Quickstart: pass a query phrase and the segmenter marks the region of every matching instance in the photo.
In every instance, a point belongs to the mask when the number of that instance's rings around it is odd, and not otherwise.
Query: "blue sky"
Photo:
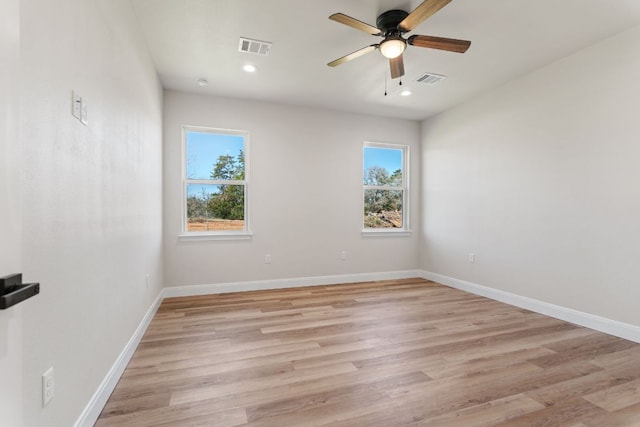
[[[364,147],[364,171],[373,166],[378,166],[382,167],[388,171],[389,175],[392,175],[395,170],[402,169],[402,149],[395,149],[372,147]]]
[[[187,134],[187,147],[186,151],[187,155],[187,178],[192,179],[210,179],[210,174],[214,167],[216,161],[220,155],[231,155],[235,157],[239,155],[244,146],[244,137],[240,135],[216,134],[189,131]]]
[[[188,131],[186,137],[186,156],[187,178],[192,179],[210,179],[210,175],[214,167],[216,161],[220,155],[230,155],[237,157],[244,146],[244,137],[241,135],[217,134],[201,132]],[[203,189],[210,194],[218,191],[218,186],[198,184],[189,184],[187,187],[188,196],[198,195],[202,193]]]

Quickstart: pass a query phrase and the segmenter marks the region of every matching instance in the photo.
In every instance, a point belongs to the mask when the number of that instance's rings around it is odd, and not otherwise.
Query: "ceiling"
[[[328,15],[341,12],[373,25],[379,13],[392,9],[414,10],[422,1],[394,0],[131,0],[164,88],[228,97],[252,99],[417,120],[424,119],[601,40],[640,23],[640,0],[454,0],[409,33],[472,40],[471,47],[465,54],[461,54],[409,46],[404,55],[406,73],[402,80],[404,88],[411,88],[412,96],[399,96],[398,80],[389,80],[388,61],[378,52],[373,52],[334,68],[328,67],[327,63],[362,47],[379,42],[380,38],[329,20]],[[269,56],[238,52],[239,37],[273,42]],[[434,86],[417,83],[416,78],[427,72],[445,75],[446,79]],[[255,64],[257,72],[250,74],[241,70],[244,64]],[[198,86],[199,77],[208,80],[208,86]],[[384,96],[386,74],[389,95]]]

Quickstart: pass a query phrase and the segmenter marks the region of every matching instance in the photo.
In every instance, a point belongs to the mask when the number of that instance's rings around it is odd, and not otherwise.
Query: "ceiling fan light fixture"
[[[389,37],[380,44],[380,50],[383,56],[389,59],[395,58],[401,55],[404,51],[406,47],[406,42],[402,38],[398,37]]]
[[[450,0],[422,0],[420,4],[409,13],[400,9],[394,9],[388,10],[379,15],[376,20],[376,27],[342,13],[334,13],[329,19],[355,29],[383,39],[380,43],[367,46],[328,63],[329,67],[334,67],[357,58],[374,50],[380,50],[381,54],[388,60],[391,78],[396,79],[405,75],[403,54],[409,44],[413,47],[437,49],[452,52],[465,53],[471,44],[470,41],[422,35],[412,35],[405,39],[403,36],[407,33],[412,31],[420,24],[452,1]]]

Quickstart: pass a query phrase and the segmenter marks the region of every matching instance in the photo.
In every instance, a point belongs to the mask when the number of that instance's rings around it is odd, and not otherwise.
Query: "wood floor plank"
[[[299,382],[311,381],[325,377],[344,374],[358,370],[352,363],[342,363],[320,368],[313,368],[301,370],[290,371],[266,377],[255,377],[247,380],[245,379],[230,383],[220,384],[212,384],[198,385],[194,387],[176,390],[172,395],[170,405],[174,404],[187,403],[220,396],[227,394],[240,392],[255,389],[262,389],[266,391],[275,385],[288,384]]]
[[[614,412],[633,405],[640,405],[640,379],[639,379],[613,386],[607,387],[606,389],[597,391],[587,395],[584,398],[594,404],[610,412]]]
[[[384,378],[379,381],[351,384],[325,391],[298,396],[247,408],[247,415],[250,422],[263,418],[271,418],[287,414],[294,411],[299,413],[315,407],[323,407],[323,411],[327,409],[327,405],[340,404],[345,400],[352,401],[359,396],[366,400],[380,400],[387,397],[384,391],[400,386],[411,384],[421,384],[431,379],[419,371]]]
[[[425,418],[424,414],[419,407],[405,408],[399,416],[397,411],[378,411],[367,416],[343,421],[336,423],[336,427],[382,425],[427,425],[431,427],[472,426],[477,427],[490,426],[502,421],[511,419],[544,408],[541,404],[523,395],[513,395],[505,398],[467,407],[463,409],[450,411],[435,417]]]
[[[610,427],[633,427],[640,426],[640,404],[629,406],[611,413],[612,412],[605,412],[586,420],[582,421],[584,424],[590,427],[599,427],[603,426]]]
[[[602,355],[594,357],[591,362],[596,365],[607,369],[614,368],[626,364],[630,361],[639,360],[640,358],[640,345],[636,345],[628,349],[616,352],[609,353]]]
[[[245,426],[455,426],[561,426],[576,427],[640,426],[640,344],[634,343],[421,279],[407,279],[189,297],[168,298],[163,302],[95,426]]]
[[[551,406],[556,402],[580,397],[584,397],[596,391],[605,390],[609,390],[610,388],[625,382],[627,380],[617,378],[607,371],[603,371],[594,372],[586,375],[568,379],[569,380],[555,382],[555,383],[526,392],[526,395],[547,406]]]
[[[532,427],[563,426],[570,425],[579,422],[583,422],[598,416],[605,414],[604,410],[582,399],[571,399],[561,401],[556,404],[544,408],[509,420],[494,424],[495,427],[502,427],[525,426]]]

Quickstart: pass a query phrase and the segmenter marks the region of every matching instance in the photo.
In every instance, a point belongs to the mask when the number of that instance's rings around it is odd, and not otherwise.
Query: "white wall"
[[[412,153],[411,164],[412,196],[416,202],[411,209],[413,220],[417,219],[418,171],[420,128],[419,122],[342,113],[324,110],[164,91],[164,208],[165,286],[189,285],[407,270],[417,268],[418,223],[412,224],[415,231],[411,237],[362,238],[362,145],[365,140],[411,145]],[[185,242],[178,239],[181,227],[181,125],[196,125],[250,131],[250,218],[253,237],[250,241],[209,241]],[[340,261],[340,250],[348,251],[348,261]],[[272,254],[272,264],[266,265],[263,260],[266,253]]]
[[[162,92],[153,66],[127,0],[21,0],[20,142],[21,150],[22,240],[24,279],[41,282],[41,294],[22,304],[22,375],[22,426],[68,427],[74,423],[123,349],[162,286],[161,256],[162,198],[161,188]],[[50,365],[55,368],[56,396],[47,408],[41,409],[41,376]],[[72,89],[88,100],[89,125],[84,126],[70,115]],[[147,288],[145,277],[149,273],[151,282]]]
[[[635,325],[640,325],[640,288],[638,281],[640,274],[640,122],[638,114],[640,110],[640,26],[541,69],[423,123],[422,134],[422,212],[421,265],[425,270]],[[476,253],[476,264],[470,264],[467,257],[470,252]]]
[[[0,0],[0,70],[0,277],[21,272],[21,262],[20,180],[18,133],[18,117],[19,101],[17,92],[19,53],[19,0]],[[0,310],[0,424],[11,426],[22,426],[22,388],[21,373],[22,369],[23,315],[22,304],[6,310]]]

